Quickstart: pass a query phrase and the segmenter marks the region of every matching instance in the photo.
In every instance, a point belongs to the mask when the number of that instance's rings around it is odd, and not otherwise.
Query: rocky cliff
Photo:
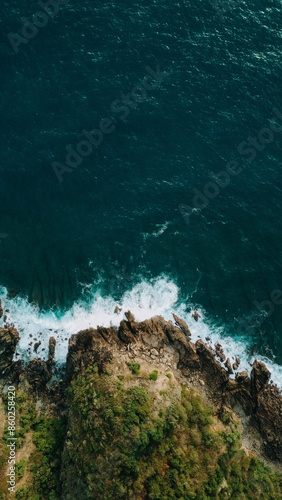
[[[32,359],[24,366],[22,361],[12,361],[20,335],[13,327],[0,330],[0,377],[1,385],[4,395],[9,384],[15,385],[21,402],[19,421],[23,450],[32,439],[34,443],[27,453],[29,466],[26,483],[22,486],[22,499],[28,499],[31,491],[38,493],[40,499],[51,498],[73,499],[72,492],[76,491],[75,498],[94,498],[90,492],[97,487],[97,477],[90,471],[80,469],[79,462],[86,451],[89,460],[94,462],[98,459],[94,453],[95,442],[90,450],[87,443],[92,439],[87,433],[88,425],[93,426],[93,434],[100,421],[102,436],[108,427],[94,407],[97,401],[95,395],[102,387],[105,392],[99,408],[110,392],[122,386],[128,398],[132,398],[132,390],[139,386],[150,403],[153,423],[156,413],[173,412],[176,403],[181,421],[184,410],[178,406],[184,404],[187,419],[192,422],[196,419],[187,410],[191,405],[185,402],[188,396],[193,407],[194,398],[181,393],[183,387],[199,395],[218,421],[215,428],[221,428],[221,421],[233,423],[239,417],[243,438],[242,446],[248,454],[254,452],[277,471],[281,470],[282,454],[282,394],[270,381],[270,374],[263,362],[255,361],[250,376],[245,371],[237,372],[235,379],[231,378],[235,362],[237,369],[240,364],[238,357],[232,366],[219,345],[213,350],[202,341],[192,342],[188,324],[174,314],[174,323],[159,316],[137,323],[129,310],[118,327],[90,329],[81,331],[70,338],[65,373],[58,382],[53,376],[56,366],[54,362],[56,341],[50,337],[48,360]],[[210,459],[210,471],[220,468],[224,458],[232,469],[233,458],[224,452],[226,444],[222,443],[222,458],[214,456]],[[230,471],[229,484],[224,495],[207,498],[228,498],[228,492],[234,491]],[[45,453],[46,448],[45,441],[47,435],[55,447]],[[128,406],[127,399],[117,404],[117,412],[124,412],[124,404]],[[244,460],[240,455],[236,467],[245,470]],[[208,435],[199,424],[198,433],[203,433],[202,439],[206,440]],[[111,402],[101,413],[111,415]],[[52,458],[56,446],[60,448],[55,463]],[[227,441],[235,438],[237,431],[229,439],[225,431],[220,431]],[[86,479],[80,483],[74,479],[81,473]],[[107,475],[108,463],[101,465],[103,473]],[[201,477],[202,472],[195,468],[195,478]],[[42,493],[48,482],[49,492],[47,496]],[[242,472],[243,481],[247,481],[248,472]],[[201,444],[198,451],[200,455],[206,451]],[[97,490],[95,498],[105,498]],[[82,433],[80,439],[76,426],[80,427]],[[63,429],[66,424],[67,434],[63,437]],[[164,430],[169,422],[162,420]],[[219,486],[214,486],[214,491],[220,491]],[[32,475],[31,470],[37,470],[36,475]],[[275,498],[272,496],[261,496],[261,498]],[[108,384],[105,390],[105,376]],[[133,376],[128,375],[132,370]]]

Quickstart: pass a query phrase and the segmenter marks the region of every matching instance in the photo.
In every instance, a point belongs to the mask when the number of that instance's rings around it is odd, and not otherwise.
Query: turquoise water
[[[42,6],[13,0],[2,4],[0,51],[1,57],[1,176],[0,247],[2,296],[9,307],[8,319],[22,329],[21,352],[27,354],[27,337],[41,329],[46,337],[56,329],[54,317],[62,321],[62,359],[65,339],[83,324],[117,322],[112,306],[119,302],[140,312],[140,318],[160,312],[168,317],[175,308],[189,319],[192,307],[201,310],[201,323],[190,324],[196,336],[211,333],[217,338],[230,339],[247,362],[255,355],[267,360],[278,375],[282,360],[282,308],[275,290],[281,290],[281,146],[282,142],[281,57],[281,2],[231,2],[222,15],[212,2],[169,1],[125,2],[66,2],[33,37],[13,47],[7,34],[27,35],[24,17],[30,19]],[[67,147],[77,150],[86,133],[99,127],[102,119],[112,120],[100,144],[93,144],[92,153],[74,160],[71,167],[66,164]],[[230,181],[226,187],[208,185],[218,172],[229,172]],[[60,178],[54,173],[54,161],[68,167]],[[157,86],[153,85],[152,71],[165,73]],[[11,299],[7,293],[12,290],[19,295]],[[222,185],[227,177],[216,178]],[[199,191],[202,199],[193,200]]]

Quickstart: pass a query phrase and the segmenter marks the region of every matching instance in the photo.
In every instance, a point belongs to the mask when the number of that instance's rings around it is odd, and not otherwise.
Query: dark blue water
[[[0,231],[1,285],[45,310],[58,306],[61,311],[71,308],[73,303],[98,291],[100,295],[118,300],[137,283],[153,280],[163,275],[178,287],[178,302],[189,309],[189,304],[202,308],[210,319],[234,337],[242,333],[249,350],[282,364],[282,304],[262,305],[270,312],[265,314],[253,303],[268,300],[275,289],[281,290],[281,199],[282,185],[281,170],[282,120],[281,77],[281,3],[277,1],[230,2],[222,17],[211,1],[173,1],[112,2],[68,1],[27,43],[21,42],[16,54],[7,35],[11,33],[22,35],[23,17],[30,19],[43,8],[30,1],[11,0],[2,2],[0,51],[1,57],[1,112]],[[65,163],[67,145],[74,147],[84,138],[83,131],[97,128],[102,118],[112,119],[115,129],[71,172],[64,172],[60,183],[51,165],[53,161]],[[207,183],[212,181],[210,172],[226,171],[226,163],[237,160],[241,171],[201,210],[193,205],[194,188],[203,193]],[[157,87],[148,90],[143,102],[129,101],[128,112],[115,112],[111,103],[121,99],[142,83],[150,68],[156,72],[157,65],[165,75]],[[254,159],[252,153],[240,154],[237,149],[242,142],[259,137]],[[264,131],[271,124],[277,129],[272,135]],[[248,328],[238,326],[247,316]],[[189,218],[184,216],[194,209]]]

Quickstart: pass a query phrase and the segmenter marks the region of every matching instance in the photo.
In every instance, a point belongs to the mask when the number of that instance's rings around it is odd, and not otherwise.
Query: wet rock
[[[38,343],[37,341],[34,345],[34,352],[36,352],[36,354],[38,349],[41,344],[40,340]]]
[[[196,347],[197,353],[200,359],[202,376],[207,384],[211,387],[213,392],[216,394],[221,391],[222,384],[225,384],[228,380],[228,375],[225,369],[221,366],[220,362],[216,360],[214,355],[211,349],[202,341],[198,340],[196,343]]]
[[[56,340],[54,337],[50,337],[49,340],[48,360],[48,364],[51,365],[52,365],[56,362],[54,360],[55,354]]]
[[[232,367],[235,372],[238,368],[238,364],[237,363],[233,363]]]
[[[197,311],[194,311],[192,314],[192,316],[195,320],[197,323],[199,316],[199,315]]]
[[[122,307],[121,309],[117,304],[114,310],[114,313],[117,314],[118,314],[122,311]]]
[[[216,355],[220,358],[221,362],[224,362],[226,359],[226,357],[224,353],[222,348],[221,348],[220,344],[216,344],[215,348],[216,352]]]
[[[241,362],[240,358],[236,357],[235,358],[236,364],[239,366]]]
[[[190,338],[191,337],[191,333],[189,328],[186,322],[174,314],[173,315],[174,319],[176,324],[182,331],[186,336]]]
[[[0,318],[2,318],[3,314],[3,309],[1,301],[1,298],[0,301]]]
[[[233,374],[233,372],[230,360],[228,357],[225,363],[226,369],[227,367],[228,374]]]

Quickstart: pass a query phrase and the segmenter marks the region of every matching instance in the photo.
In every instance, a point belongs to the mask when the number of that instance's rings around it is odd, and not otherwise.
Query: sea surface
[[[127,308],[140,320],[159,314],[171,320],[173,310],[188,321],[193,339],[210,337],[211,343],[220,342],[229,356],[238,356],[242,359],[240,369],[248,369],[255,358],[264,360],[271,371],[273,380],[282,387],[282,300],[281,259],[282,255],[281,158],[282,135],[281,54],[282,3],[277,0],[211,2],[207,0],[96,1],[65,1],[56,7],[44,0],[38,3],[27,0],[1,1],[0,39],[0,130],[0,296],[7,312],[6,322],[15,324],[21,336],[18,352],[26,359],[35,356],[29,343],[40,336],[39,356],[46,357],[49,335],[55,335],[58,341],[56,355],[58,361],[64,363],[69,335],[89,326],[118,324]],[[72,167],[66,165],[67,146],[75,151],[87,132],[98,128],[103,118],[111,129],[87,156],[72,158]],[[190,314],[195,309],[200,313],[196,323]],[[113,313],[117,303],[123,308],[119,315]],[[223,171],[216,185],[213,176]],[[60,175],[53,169],[60,164]]]

